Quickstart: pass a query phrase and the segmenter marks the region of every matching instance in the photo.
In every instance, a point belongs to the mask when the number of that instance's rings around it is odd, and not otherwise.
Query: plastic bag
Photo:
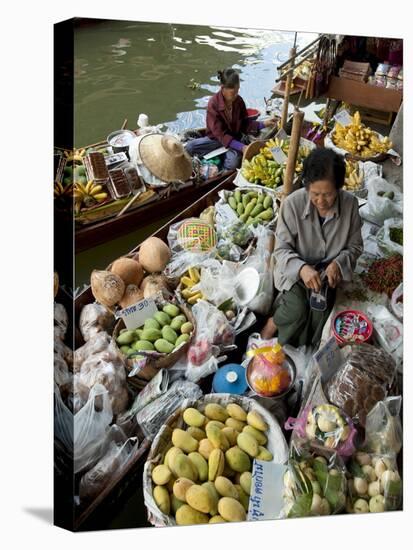
[[[281,513],[281,517],[291,518],[337,514],[345,507],[347,486],[344,464],[337,454],[330,455],[321,452],[317,453],[305,448],[300,448],[293,452],[288,464],[283,480],[284,489],[283,493],[284,507]]]
[[[214,227],[198,218],[189,218],[171,225],[167,236],[169,248],[172,252],[172,256],[178,253],[185,251],[191,253],[199,254],[208,253],[215,250],[217,240]]]
[[[89,356],[82,364],[79,374],[79,381],[87,387],[92,388],[96,383],[100,383],[108,390],[111,404],[114,416],[126,410],[129,398],[127,388],[126,377],[126,373],[123,356],[112,339],[106,349],[100,352]]]
[[[234,297],[235,279],[238,269],[238,265],[232,262],[225,261],[221,263],[217,260],[211,260],[204,263],[200,275],[200,281],[198,284],[198,288],[202,293],[206,300],[218,306]]]
[[[355,454],[350,461],[348,465],[348,496],[346,504],[346,511],[349,513],[363,513],[370,512],[375,513],[400,509],[402,500],[402,484],[397,467],[396,458],[394,454],[377,454],[361,451]]]
[[[104,386],[96,383],[90,391],[88,400],[84,407],[74,416],[73,424],[74,428],[73,448],[74,454],[74,472],[76,473],[84,469],[87,465],[95,463],[101,456],[100,449],[108,427],[112,420],[113,415],[108,392]]]
[[[161,428],[164,423],[172,413],[182,405],[182,401],[186,399],[197,400],[203,395],[199,386],[191,382],[179,380],[172,384],[168,391],[157,399],[145,406],[142,410],[137,413],[136,419],[144,434],[148,439],[153,440]]]
[[[101,331],[110,332],[114,324],[115,320],[114,316],[103,306],[97,303],[94,303],[85,305],[81,312],[79,322],[79,327],[84,340],[86,342]]]
[[[365,430],[365,440],[364,447],[370,452],[381,454],[397,454],[401,449],[403,441],[403,435],[400,417],[401,404],[402,400],[401,396],[389,397],[382,401],[379,401],[367,415]]]
[[[73,452],[73,440],[74,420],[73,415],[69,408],[64,404],[59,387],[55,383],[54,388],[54,435],[65,447],[68,452]]]
[[[401,321],[403,320],[403,283],[400,283],[400,284],[394,291],[391,298],[391,308],[395,316]]]
[[[402,348],[403,344],[403,326],[386,307],[378,305],[370,304],[366,307],[366,312],[372,321],[374,326],[374,338],[378,343],[387,353],[392,354],[399,348]],[[395,359],[394,354],[393,357]]]
[[[95,499],[110,481],[113,476],[118,474],[128,460],[134,447],[138,443],[136,438],[131,439],[127,439],[120,428],[117,432],[113,432],[113,438],[110,442],[107,450],[103,457],[81,478],[79,486],[79,497],[81,503]]]
[[[68,323],[69,323],[68,316],[66,310],[63,305],[58,303],[54,302],[54,335],[63,341],[65,337],[67,331]]]
[[[386,219],[382,228],[379,229],[376,237],[378,246],[382,253],[386,256],[394,254],[398,254],[403,255],[403,245],[395,241],[400,238],[403,244],[403,221],[401,218],[393,218],[391,219]]]
[[[370,180],[367,185],[368,187],[368,201],[366,205],[360,209],[360,214],[368,220],[381,226],[387,218],[397,218],[402,216],[403,208],[403,195],[400,191],[399,187],[386,181],[385,179],[377,177]],[[391,198],[384,196],[385,192],[392,196],[393,193],[393,198]]]
[[[369,344],[358,344],[356,345],[348,345],[342,348],[343,362],[329,380],[324,388],[325,393],[330,402],[341,408],[352,418],[357,420],[364,427],[367,415],[376,403],[384,398],[393,381],[396,371],[396,364],[394,360],[385,350]]]
[[[75,373],[79,372],[83,363],[86,359],[92,355],[99,353],[105,350],[109,345],[111,341],[111,336],[105,332],[99,332],[94,336],[93,336],[82,346],[75,351],[74,356],[74,364],[73,369]]]

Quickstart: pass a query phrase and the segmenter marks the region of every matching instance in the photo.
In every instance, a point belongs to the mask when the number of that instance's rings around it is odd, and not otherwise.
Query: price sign
[[[274,147],[270,149],[274,159],[278,164],[284,164],[287,160],[287,156],[280,147]]]
[[[277,133],[275,137],[276,137],[282,140],[284,139],[284,140],[288,138],[289,137],[288,135],[282,127]]]
[[[125,325],[128,330],[133,330],[143,325],[145,320],[153,316],[158,310],[153,299],[149,298],[140,301],[128,307],[123,309],[117,313],[116,317],[124,320]]]
[[[274,519],[278,519],[283,506],[283,500],[281,496],[283,492],[283,476],[287,468],[285,465],[264,461],[254,460],[251,484],[251,492],[249,502],[248,517],[248,521],[252,521]]]
[[[343,361],[343,357],[339,346],[334,336],[333,335],[326,343],[313,357],[315,361],[318,365],[321,372],[322,380],[326,383],[331,377],[339,368]]]
[[[343,126],[346,126],[351,124],[352,123],[352,119],[350,114],[349,114],[347,110],[343,109],[338,113],[334,116],[334,120]]]

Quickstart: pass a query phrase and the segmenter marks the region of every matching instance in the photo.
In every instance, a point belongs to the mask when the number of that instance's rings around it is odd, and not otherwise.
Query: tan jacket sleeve
[[[352,229],[350,233],[345,247],[335,259],[339,267],[344,281],[351,281],[353,273],[355,269],[357,260],[363,251],[363,243],[361,231],[362,222],[360,217],[357,199],[355,199],[352,206],[351,219],[351,227]]]
[[[276,270],[283,274],[283,276],[296,283],[300,278],[299,273],[301,269],[306,263],[299,255],[295,249],[297,233],[297,224],[294,212],[288,200],[285,200],[281,208],[277,224],[276,235],[276,243],[274,252],[276,263]]]

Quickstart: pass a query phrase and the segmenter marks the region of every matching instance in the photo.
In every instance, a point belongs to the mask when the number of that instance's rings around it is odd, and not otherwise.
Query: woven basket
[[[260,413],[269,426],[267,447],[274,457],[272,462],[282,464],[288,459],[288,446],[278,422],[269,411],[253,399],[241,396],[226,394],[209,394],[198,400],[184,402],[181,406],[167,421],[162,427],[153,442],[144,468],[143,481],[144,502],[148,510],[148,521],[155,526],[167,526],[176,525],[175,519],[170,515],[166,515],[159,510],[152,496],[153,492],[152,471],[155,466],[163,463],[164,457],[167,451],[172,445],[171,439],[173,429],[184,427],[182,416],[184,410],[188,407],[202,407],[209,403],[217,403],[225,407],[228,403],[237,403],[248,411],[254,410]]]
[[[192,334],[191,339],[178,349],[167,355],[160,356],[155,358],[153,357],[147,356],[146,364],[138,373],[133,376],[128,376],[127,381],[131,386],[137,390],[142,390],[153,377],[162,369],[166,369],[172,366],[184,355],[185,355],[192,341],[193,335],[195,334],[196,326],[195,320],[190,310],[184,305],[177,304],[177,305],[194,327]],[[125,328],[124,320],[120,319],[115,326],[113,333],[113,338],[116,339],[119,334],[121,329]],[[127,374],[131,373],[134,368],[134,359],[127,359],[125,362]]]

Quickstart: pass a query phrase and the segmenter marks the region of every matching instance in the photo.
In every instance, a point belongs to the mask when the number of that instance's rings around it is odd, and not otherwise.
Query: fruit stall
[[[282,132],[270,140],[253,142],[246,150],[239,172],[228,176],[145,241],[106,267],[90,273],[90,286],[75,300],[76,348],[73,354],[68,346],[68,313],[59,301],[58,275],[55,282],[55,435],[62,482],[75,478],[75,526],[79,531],[95,513],[113,514],[132,494],[138,494],[145,508],[145,517],[135,518],[135,525],[165,526],[278,519],[352,513],[374,513],[402,509],[403,265],[402,191],[382,176],[381,163],[386,157],[401,161],[389,138],[371,130],[357,114],[342,113],[324,144],[338,150],[346,159],[345,190],[359,198],[364,248],[351,283],[343,283],[317,349],[282,347],[276,337],[266,340],[259,335],[276,297],[273,274],[275,235],[292,138]],[[75,204],[78,214],[110,199],[98,182],[90,180],[85,164],[72,166],[76,175]],[[303,162],[316,145],[301,138],[292,172],[293,187],[300,188]],[[61,173],[63,183],[56,183],[60,195],[69,172],[68,164]]]

